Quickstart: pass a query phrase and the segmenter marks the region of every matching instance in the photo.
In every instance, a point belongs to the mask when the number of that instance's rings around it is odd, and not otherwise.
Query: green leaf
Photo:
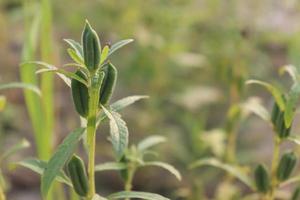
[[[114,193],[108,196],[108,198],[109,200],[118,199],[124,199],[129,198],[127,199],[133,198],[149,200],[171,200],[167,198],[157,194],[153,193],[144,192],[132,191],[122,191],[120,192]]]
[[[104,46],[104,47],[102,51],[100,61],[100,65],[107,59],[109,51],[109,46],[108,45]]]
[[[43,196],[46,197],[47,194],[53,181],[59,172],[60,172],[67,161],[72,155],[74,151],[76,146],[80,140],[84,132],[84,128],[78,128],[69,134],[59,146],[57,150],[48,162],[47,167],[42,176],[41,185],[41,191]]]
[[[300,139],[292,136],[291,136],[287,138],[288,140],[298,145],[300,145]]]
[[[130,43],[134,41],[133,39],[124,39],[126,40],[122,40],[112,45],[109,51],[108,56],[112,55],[115,51]]]
[[[41,92],[38,87],[32,84],[27,83],[13,82],[12,83],[2,84],[0,84],[0,90],[9,89],[17,88],[29,90],[34,92],[40,96],[41,96]]]
[[[295,84],[291,89],[288,95],[288,99],[287,99],[285,108],[284,117],[285,125],[287,128],[290,127],[294,118],[296,110],[296,107],[300,97],[300,84]]]
[[[239,167],[227,164],[220,161],[214,158],[205,158],[207,159],[202,159],[195,162],[189,167],[193,168],[200,167],[206,165],[216,167],[225,171],[233,175],[234,176],[250,188],[253,189],[255,188],[253,183],[251,180]]]
[[[42,175],[47,166],[47,162],[37,159],[33,158],[29,158],[29,159],[24,160],[17,163],[15,164],[22,166],[31,170],[41,175]],[[64,173],[61,169],[57,175],[56,174],[55,180],[59,182],[64,183],[72,187],[72,184],[70,180],[65,173]]]
[[[69,55],[76,63],[81,64],[85,64],[82,62],[84,62],[82,58],[77,55],[79,54],[76,54],[75,50],[70,48],[68,49],[67,50],[67,51]]]
[[[0,161],[0,162],[5,159],[9,157],[11,155],[21,150],[30,146],[30,143],[25,139],[22,140],[16,144],[6,150],[2,156],[1,154]]]
[[[83,59],[83,50],[81,45],[77,42],[71,39],[64,39],[64,41],[68,43],[74,50],[76,52],[77,56],[81,58],[82,61]]]
[[[283,98],[283,95],[279,88],[275,87],[272,85],[268,83],[262,81],[256,80],[249,80],[245,83],[248,84],[256,84],[260,85],[264,87],[271,93],[274,98],[276,102],[279,106],[282,111],[286,110],[285,109],[285,102]]]
[[[1,95],[0,96],[0,112],[3,110],[6,104],[6,100],[5,96]]]
[[[181,180],[181,175],[179,171],[174,167],[171,165],[167,163],[156,161],[152,161],[150,162],[146,162],[142,165],[145,166],[155,166],[160,167],[168,171],[172,174],[179,180]]]
[[[116,152],[119,159],[121,158],[127,148],[128,144],[128,129],[124,120],[122,119],[120,114],[114,111],[110,111],[108,110],[103,106],[101,106],[104,112],[110,120],[110,129],[111,141],[113,145],[115,152]]]
[[[105,163],[96,165],[95,167],[95,171],[100,171],[115,170],[122,170],[127,168],[127,165],[123,163],[117,162],[107,162]]]
[[[166,138],[162,136],[156,135],[152,135],[154,136],[150,136],[144,139],[140,142],[139,143],[137,146],[137,148],[139,151],[143,151],[152,147],[160,143],[166,142]]]

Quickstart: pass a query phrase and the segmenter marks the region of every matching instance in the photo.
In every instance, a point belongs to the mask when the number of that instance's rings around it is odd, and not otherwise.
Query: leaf
[[[38,61],[33,61],[29,62],[26,62],[21,64],[21,66],[27,65],[30,64],[35,64],[41,67],[43,67],[50,70],[50,69],[52,70],[57,69],[56,67],[47,63]],[[71,82],[71,80],[65,75],[61,73],[56,72],[56,73],[70,88]]]
[[[213,166],[222,169],[227,172],[233,175],[234,176],[250,188],[253,189],[255,188],[253,183],[251,180],[239,167],[227,164],[220,161],[214,158],[205,158],[207,159],[202,159],[195,162],[189,167],[193,168],[200,167],[206,165]]]
[[[110,105],[110,109],[117,112],[134,103],[139,100],[149,98],[148,96],[142,95],[133,95],[135,96],[131,96],[123,98],[117,101]],[[99,123],[107,117],[105,114],[105,113],[102,112],[98,117],[97,115],[97,125],[99,125]]]
[[[0,160],[0,162],[5,159],[9,157],[11,155],[21,150],[30,146],[30,143],[25,139],[22,140],[8,149],[8,150],[5,151],[3,155],[1,155]]]
[[[165,142],[166,142],[166,138],[162,136],[157,135],[153,135],[153,136],[148,137],[144,139],[140,142],[139,143],[137,147],[139,151],[143,151],[150,148],[151,147],[160,143]]]
[[[120,114],[114,111],[110,111],[108,110],[103,106],[101,106],[104,112],[110,120],[110,132],[112,144],[114,149],[117,154],[119,160],[124,153],[127,148],[128,144],[128,129],[124,120],[122,119]]]
[[[42,194],[45,198],[53,181],[57,175],[61,170],[67,161],[72,155],[76,146],[80,140],[82,135],[83,134],[85,129],[83,128],[78,128],[69,134],[59,146],[57,150],[48,162],[47,167],[44,172],[42,176],[41,183],[41,190]]]
[[[261,118],[266,121],[270,122],[271,117],[269,113],[265,107],[261,104],[261,100],[259,98],[255,97],[250,97],[246,102],[241,104],[242,108],[247,112],[249,112],[253,113]]]
[[[276,87],[275,87],[272,85],[268,83],[262,81],[256,80],[249,80],[245,83],[248,84],[256,84],[260,85],[264,87],[271,93],[274,98],[276,102],[279,106],[282,111],[286,110],[285,109],[285,102],[283,98],[282,92]]]
[[[64,41],[68,43],[75,51],[78,57],[79,56],[81,59],[82,61],[83,59],[83,50],[81,45],[77,42],[71,39],[64,39]]]
[[[122,40],[112,45],[109,51],[108,56],[112,55],[115,51],[128,44],[134,41],[133,39],[124,39],[126,40]]]
[[[299,139],[295,137],[291,136],[287,138],[288,140],[298,145],[300,145],[300,139]]]
[[[288,73],[291,77],[294,83],[298,83],[299,81],[297,68],[295,66],[291,65],[286,65],[282,67],[281,67],[279,71],[279,74],[282,75],[285,73]]]
[[[0,96],[0,112],[3,110],[6,104],[6,100],[5,96],[1,95]]]
[[[285,108],[284,117],[285,125],[286,127],[290,127],[294,118],[296,110],[296,106],[299,100],[300,96],[300,84],[298,83],[299,84],[295,84],[291,89],[288,95],[288,99],[287,99]]]
[[[120,192],[114,193],[108,196],[108,198],[109,200],[116,199],[128,199],[133,198],[149,200],[171,200],[167,198],[157,194],[153,193],[144,192],[132,191],[122,191]]]
[[[82,58],[76,54],[75,50],[70,48],[68,48],[67,51],[69,55],[73,60],[74,61],[79,64],[85,64],[82,62],[84,62]]]
[[[297,176],[293,176],[287,180],[281,183],[280,182],[280,187],[285,187],[286,186],[300,181],[300,175],[295,175]]]
[[[100,171],[115,170],[122,170],[127,168],[127,165],[123,163],[119,162],[107,162],[105,163],[96,165],[95,167],[95,171]]]
[[[109,46],[108,45],[104,46],[104,47],[101,54],[100,61],[100,65],[107,59],[109,51]]]
[[[44,171],[47,166],[47,162],[33,158],[29,158],[29,159],[24,160],[17,163],[15,164],[22,166],[31,170],[41,175],[42,175]],[[64,183],[72,187],[72,184],[70,180],[65,173],[64,173],[61,169],[57,175],[56,174],[55,180],[59,182]]]
[[[11,82],[13,83],[1,84],[0,85],[0,90],[9,89],[17,88],[26,89],[34,92],[40,96],[41,96],[41,92],[38,87],[32,84],[27,83],[15,82]]]
[[[181,180],[181,175],[179,171],[174,167],[171,165],[167,163],[156,161],[152,161],[150,162],[146,162],[142,165],[145,166],[155,166],[160,167],[168,171],[172,174],[179,180]]]

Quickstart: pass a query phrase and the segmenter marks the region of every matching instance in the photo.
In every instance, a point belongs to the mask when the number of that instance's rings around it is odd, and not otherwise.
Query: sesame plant
[[[123,191],[112,194],[107,197],[103,197],[96,193],[95,186],[95,170],[96,132],[100,125],[105,119],[109,119],[110,129],[110,140],[118,162],[124,162],[128,159],[126,152],[128,144],[128,129],[125,122],[122,118],[118,111],[140,99],[146,98],[146,96],[130,96],[109,105],[109,101],[113,93],[117,78],[117,69],[111,62],[109,58],[116,50],[133,41],[132,39],[123,40],[111,46],[107,45],[102,47],[97,34],[92,28],[87,20],[82,35],[81,44],[71,39],[64,40],[70,45],[68,52],[74,63],[68,63],[63,67],[74,67],[75,71],[70,71],[63,68],[58,68],[52,65],[42,62],[28,62],[23,64],[36,64],[42,67],[35,73],[55,73],[59,75],[71,89],[72,96],[75,108],[81,120],[82,127],[76,129],[69,134],[58,147],[48,162],[36,159],[28,159],[21,162],[19,164],[41,174],[41,193],[44,199],[47,197],[50,188],[55,180],[66,184],[72,187],[78,196],[82,199],[91,200],[102,199],[111,199],[134,198],[159,200],[168,199],[160,195],[151,193],[134,191]],[[88,160],[87,165],[75,152],[76,148],[81,140],[85,148]]]
[[[291,147],[287,150],[283,150],[283,143],[291,142],[299,146],[299,139],[291,133],[292,127],[296,112],[296,108],[300,95],[299,73],[295,67],[291,66],[284,66],[280,71],[281,74],[287,72],[292,77],[293,83],[289,90],[285,90],[279,86],[258,80],[251,80],[247,81],[247,84],[255,84],[264,87],[272,96],[274,100],[274,104],[271,112],[268,112],[266,108],[259,103],[251,104],[241,104],[240,108],[235,111],[240,115],[247,110],[257,115],[268,123],[273,128],[273,155],[271,161],[271,166],[267,167],[266,164],[260,163],[256,163],[256,167],[242,165],[237,162],[233,163],[224,162],[215,158],[207,158],[197,161],[191,165],[192,168],[207,165],[216,167],[226,171],[250,188],[254,193],[246,196],[242,199],[258,199],[271,200],[279,198],[282,199],[295,199],[299,198],[299,188],[296,188],[292,194],[286,192],[285,187],[288,185],[299,182],[299,175],[292,176],[293,170],[295,168],[297,159],[297,153],[296,149]]]

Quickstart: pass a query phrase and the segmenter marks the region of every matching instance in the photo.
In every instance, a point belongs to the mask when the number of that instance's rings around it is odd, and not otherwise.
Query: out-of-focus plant
[[[181,180],[181,176],[178,170],[173,167],[167,163],[158,161],[149,161],[145,160],[146,155],[151,155],[158,156],[157,152],[150,150],[150,148],[158,144],[166,141],[166,138],[159,136],[150,136],[140,141],[137,145],[133,145],[126,149],[124,156],[121,160],[117,159],[116,158],[116,162],[109,162],[101,164],[95,166],[95,171],[115,170],[119,171],[124,181],[124,187],[125,191],[132,191],[132,182],[134,178],[136,171],[142,167],[153,166],[159,167],[168,170],[172,174],[179,180]]]
[[[247,84],[256,84],[262,86],[268,90],[272,95],[275,103],[274,104],[271,114],[261,105],[253,105],[247,108],[271,125],[274,131],[273,140],[274,147],[273,150],[273,156],[270,168],[268,168],[263,164],[258,164],[253,171],[253,175],[252,177],[248,166],[246,169],[238,163],[225,163],[214,158],[203,159],[192,164],[192,167],[197,167],[205,165],[208,165],[220,168],[226,171],[241,181],[256,193],[244,198],[254,198],[258,195],[260,199],[272,200],[278,197],[279,199],[283,194],[285,199],[288,194],[282,192],[281,188],[285,186],[299,181],[299,176],[294,176],[290,177],[295,167],[297,158],[295,150],[292,149],[285,153],[281,153],[281,145],[285,142],[292,142],[298,145],[300,140],[291,134],[292,124],[295,117],[297,104],[300,97],[300,90],[299,73],[295,67],[291,66],[286,66],[280,69],[280,73],[287,72],[292,78],[293,84],[289,90],[285,92],[279,87],[263,81],[255,80],[251,80],[247,81]],[[297,196],[297,188],[293,195],[293,196]]]
[[[50,188],[55,179],[73,187],[78,196],[87,200],[104,199],[135,198],[159,200],[166,198],[159,195],[150,193],[133,191],[127,191],[115,193],[106,198],[96,194],[95,187],[95,161],[96,139],[96,131],[101,121],[108,117],[110,124],[110,139],[118,162],[127,158],[125,153],[128,143],[128,130],[126,124],[117,111],[131,104],[140,99],[145,98],[145,96],[134,96],[119,100],[111,105],[109,105],[109,101],[113,92],[117,78],[117,70],[108,59],[116,50],[133,41],[133,39],[123,40],[111,46],[107,45],[102,47],[97,34],[92,28],[87,21],[82,34],[82,39],[81,44],[70,39],[65,40],[70,46],[68,53],[75,63],[71,63],[64,66],[72,66],[76,68],[75,72],[68,71],[43,62],[30,62],[33,64],[39,64],[42,68],[36,73],[57,73],[71,88],[74,105],[77,112],[80,116],[84,126],[76,129],[67,136],[59,146],[54,154],[48,162],[35,159],[24,160],[20,164],[42,174],[41,183],[41,191],[43,198],[47,197]],[[88,159],[87,173],[83,161],[79,156],[73,155],[77,145],[83,139]],[[62,170],[66,166],[66,173]]]

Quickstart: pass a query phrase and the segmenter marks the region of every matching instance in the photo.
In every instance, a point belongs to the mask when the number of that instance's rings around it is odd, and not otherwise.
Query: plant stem
[[[280,146],[281,142],[280,138],[276,136],[274,139],[274,143],[273,156],[271,168],[271,185],[270,192],[268,196],[268,198],[269,200],[273,200],[274,198],[276,188],[278,183],[277,184],[276,170],[278,165],[280,153]]]
[[[2,187],[0,185],[0,200],[6,200],[4,192]]]
[[[100,86],[102,81],[102,78],[97,72],[92,75],[91,87],[90,85],[89,90],[89,103],[88,101],[89,109],[87,121],[87,133],[88,155],[88,164],[89,186],[89,191],[87,199],[91,200],[95,194],[95,171],[94,173],[95,160],[96,130],[97,129],[96,124],[96,119],[98,111]]]
[[[125,182],[125,191],[131,191],[132,189],[132,183],[136,169],[136,167],[134,163],[130,163],[127,170],[128,174],[127,178]],[[128,197],[126,200],[130,200]]]

